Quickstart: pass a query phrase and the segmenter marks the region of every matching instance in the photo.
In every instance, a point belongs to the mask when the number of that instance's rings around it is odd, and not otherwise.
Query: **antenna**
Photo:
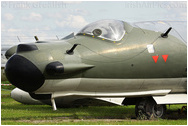
[[[34,36],[35,40],[38,41],[39,41],[38,37],[36,36]]]
[[[56,36],[59,41],[59,38],[56,34]]]
[[[71,49],[66,51],[66,53],[70,55],[74,54],[74,49],[79,45],[81,44],[74,44],[72,48]]]
[[[18,41],[21,42],[19,37],[17,36]]]
[[[168,37],[168,33],[171,31],[172,27],[170,27],[166,32],[161,34],[161,37],[166,38]]]

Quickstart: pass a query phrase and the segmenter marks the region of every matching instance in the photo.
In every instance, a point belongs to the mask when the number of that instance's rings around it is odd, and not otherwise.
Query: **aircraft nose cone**
[[[45,79],[41,71],[31,62],[27,59],[22,56],[18,55],[13,55],[8,61],[5,67],[5,73],[7,77],[7,78],[12,84],[21,89],[28,92],[32,92],[35,91],[40,88],[43,84],[45,80]]]

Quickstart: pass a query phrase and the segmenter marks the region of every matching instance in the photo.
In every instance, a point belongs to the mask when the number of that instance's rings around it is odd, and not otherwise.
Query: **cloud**
[[[22,17],[22,20],[29,21],[38,21],[42,20],[42,15],[41,14],[32,12],[32,14],[31,12],[29,16]]]
[[[56,21],[56,24],[60,27],[64,27],[77,28],[81,28],[88,24],[88,23],[82,16],[76,15],[69,15],[68,17],[61,21]]]
[[[61,12],[63,13],[58,12],[56,13],[49,13],[46,15],[50,18],[60,19],[63,18],[62,13],[64,14],[65,13],[66,15],[66,12]]]
[[[80,15],[83,15],[88,16],[89,14],[89,12],[83,9],[75,9],[73,13]]]
[[[1,23],[1,30],[5,29],[6,28],[4,23]]]
[[[164,7],[167,7],[163,9],[166,9],[166,13],[164,13],[165,17],[169,20],[169,19],[172,20],[177,20],[186,21],[187,19],[187,2],[183,2],[182,0],[182,2],[176,1],[169,1],[168,3],[167,1]]]
[[[14,17],[11,13],[8,13],[4,14],[5,21],[6,20],[10,21],[13,20]]]
[[[84,9],[71,9],[65,8],[67,9],[63,9],[59,11],[55,12],[50,12],[46,13],[45,17],[46,16],[50,18],[61,19],[63,19],[69,16],[70,15],[76,15],[85,16],[89,16],[90,13],[88,13],[90,12]]]
[[[7,31],[8,32],[20,32],[22,30],[20,29],[9,28]]]

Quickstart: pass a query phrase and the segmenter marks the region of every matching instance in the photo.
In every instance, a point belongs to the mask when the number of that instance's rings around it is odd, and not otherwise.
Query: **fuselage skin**
[[[126,32],[122,40],[117,42],[107,40],[93,36],[82,34],[76,35],[76,38],[72,38],[68,40],[61,40],[44,43],[34,43],[38,48],[38,50],[22,52],[16,54],[24,57],[30,61],[44,74],[45,80],[44,84],[33,93],[40,94],[51,94],[59,92],[60,94],[64,92],[68,94],[70,92],[77,92],[89,94],[90,93],[99,97],[109,93],[140,92],[158,90],[170,90],[170,93],[187,93],[187,46],[180,40],[175,37],[170,35],[166,38],[162,38],[160,32],[151,31],[133,27],[125,23],[125,28]],[[45,69],[48,64],[57,61],[63,64],[65,73],[63,76],[50,76],[45,73]],[[83,64],[92,65],[93,67],[79,71],[66,73],[66,69],[67,69],[78,64]],[[73,54],[67,54],[66,51],[72,48],[73,44],[80,44],[75,49]],[[154,48],[154,53],[149,53],[146,46],[152,44]],[[162,55],[169,55],[165,63]],[[152,57],[152,56],[159,56],[156,63]]]

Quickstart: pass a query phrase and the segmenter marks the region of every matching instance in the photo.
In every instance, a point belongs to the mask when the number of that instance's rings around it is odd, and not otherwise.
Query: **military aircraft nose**
[[[41,71],[30,61],[22,56],[18,55],[13,55],[8,61],[5,67],[5,71],[7,78],[12,84],[21,89],[28,92],[32,92],[35,91],[40,88],[43,84],[45,80],[45,79]]]

